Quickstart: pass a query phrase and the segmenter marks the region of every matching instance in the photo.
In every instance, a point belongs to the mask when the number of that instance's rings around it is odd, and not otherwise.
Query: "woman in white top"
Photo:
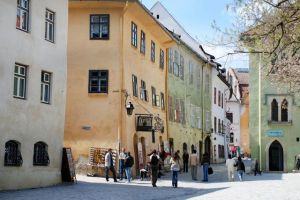
[[[172,175],[172,186],[175,188],[177,188],[178,184],[178,172],[180,171],[179,156],[177,152],[176,152],[172,158],[170,160]]]

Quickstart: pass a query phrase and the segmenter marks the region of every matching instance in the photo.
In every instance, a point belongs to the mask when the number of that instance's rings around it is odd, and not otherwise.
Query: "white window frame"
[[[17,0],[17,11],[16,28],[18,29],[27,32],[29,31],[29,19],[30,9],[29,11],[30,4],[30,0]],[[22,17],[25,13],[25,19],[22,18]],[[18,17],[19,19],[19,26],[18,23]],[[25,24],[25,27],[23,27],[23,24]]]
[[[15,98],[26,99],[27,81],[27,69],[28,67],[24,65],[18,64],[16,62],[14,70],[14,81],[13,95]],[[23,81],[24,82],[23,87],[23,91],[21,91],[21,81]],[[23,68],[23,74],[22,72],[21,68],[22,70]],[[16,90],[15,92],[15,88],[16,86]],[[18,81],[15,82],[15,80],[16,80]],[[16,84],[18,85],[15,85]]]
[[[51,100],[51,80],[52,74],[50,72],[42,71],[41,76],[41,103],[50,104]],[[46,94],[46,89],[48,86],[48,91],[47,93],[49,94]],[[48,99],[46,97],[47,95]]]
[[[55,12],[52,11],[48,9],[46,9],[45,16],[45,40],[50,42],[54,43],[55,39]],[[50,31],[50,27],[52,26],[52,31]]]

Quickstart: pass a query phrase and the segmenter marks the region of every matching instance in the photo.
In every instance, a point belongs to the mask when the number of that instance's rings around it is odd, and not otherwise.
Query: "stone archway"
[[[271,143],[271,144],[268,151],[269,163],[269,171],[284,171],[284,157],[283,148],[281,144],[276,140]]]

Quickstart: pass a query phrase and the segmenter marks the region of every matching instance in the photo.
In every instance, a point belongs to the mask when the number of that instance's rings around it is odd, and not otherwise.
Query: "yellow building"
[[[170,34],[154,19],[149,11],[138,1],[78,1],[74,0],[69,2],[68,62],[68,87],[65,132],[65,145],[72,148],[74,158],[77,162],[78,159],[86,161],[89,156],[89,147],[111,148],[119,151],[123,146],[135,157],[136,169],[146,162],[146,156],[151,150],[160,148],[163,143],[167,140],[165,95],[166,97],[166,52],[168,47],[174,43]],[[126,108],[131,102],[134,107],[132,115],[128,115]],[[152,131],[154,124],[156,129],[154,133]]]

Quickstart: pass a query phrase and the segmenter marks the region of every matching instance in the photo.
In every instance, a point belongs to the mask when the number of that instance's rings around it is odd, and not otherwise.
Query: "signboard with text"
[[[266,132],[267,136],[272,137],[283,137],[283,130],[269,130]]]

